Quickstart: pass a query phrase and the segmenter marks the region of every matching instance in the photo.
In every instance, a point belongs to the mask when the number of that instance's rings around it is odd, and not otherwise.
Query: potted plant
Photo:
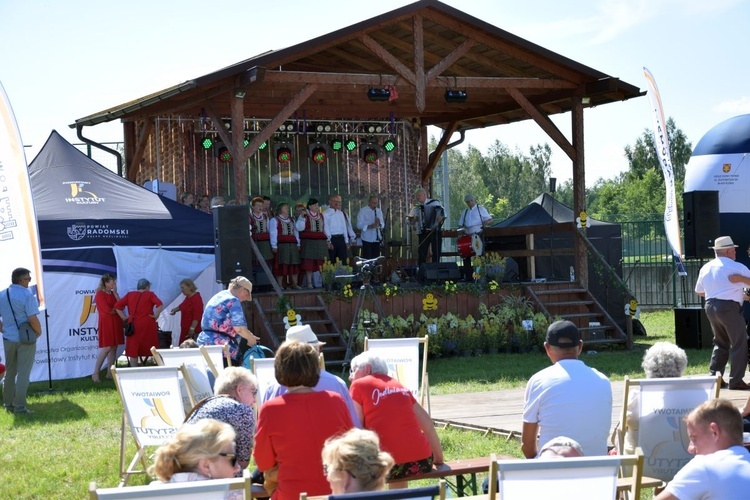
[[[346,284],[350,284],[352,280],[352,277],[344,278],[336,278],[339,276],[352,276],[353,272],[352,267],[344,264],[337,260],[334,264],[326,258],[321,266],[321,277],[323,285],[326,290],[333,290],[342,289]]]

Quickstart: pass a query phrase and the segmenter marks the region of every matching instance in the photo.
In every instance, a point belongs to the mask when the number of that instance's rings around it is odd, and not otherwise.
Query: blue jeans
[[[34,362],[36,349],[36,343],[26,344],[11,341],[4,339],[3,342],[6,360],[6,372],[3,384],[3,403],[6,408],[22,409],[26,407],[27,392],[29,384],[31,370]]]

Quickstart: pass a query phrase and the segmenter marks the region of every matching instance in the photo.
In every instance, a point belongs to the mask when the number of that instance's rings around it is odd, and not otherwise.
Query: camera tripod
[[[342,366],[342,373],[345,374],[354,355],[353,346],[353,342],[355,335],[355,331],[359,324],[362,314],[362,309],[366,299],[369,298],[372,302],[381,320],[383,321],[388,332],[393,335],[392,328],[390,322],[385,315],[381,304],[372,286],[371,282],[374,264],[383,257],[369,260],[364,260],[357,263],[361,266],[361,272],[352,277],[361,277],[362,281],[362,285],[359,289],[355,306],[352,325],[349,331],[345,355]],[[366,321],[364,326],[368,333],[371,326],[370,321]]]

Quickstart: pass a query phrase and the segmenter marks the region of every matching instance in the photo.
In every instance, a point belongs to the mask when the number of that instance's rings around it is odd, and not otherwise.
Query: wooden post
[[[573,97],[573,104],[571,112],[572,126],[572,145],[575,152],[575,157],[573,160],[573,207],[574,217],[577,217],[585,208],[585,173],[584,150],[584,129],[583,108],[581,96]],[[575,268],[576,280],[584,289],[588,289],[588,262],[586,246],[578,236],[575,240]]]
[[[235,190],[235,199],[241,204],[245,201],[248,194],[247,160],[244,151],[244,98],[236,97],[234,91],[231,91],[230,101],[231,111],[231,125],[232,129],[231,138],[231,146],[227,145],[232,152],[233,177]],[[220,122],[217,126],[221,126]]]

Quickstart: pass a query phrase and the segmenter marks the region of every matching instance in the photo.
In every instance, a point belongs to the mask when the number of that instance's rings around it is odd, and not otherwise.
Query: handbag
[[[34,344],[37,339],[37,335],[31,326],[29,322],[24,322],[19,325],[15,316],[15,313],[12,306],[8,289],[6,289],[6,293],[8,300],[19,335],[19,342],[23,344]]]
[[[124,336],[128,337],[133,335],[135,332],[133,321],[132,317],[134,317],[138,305],[141,297],[142,297],[142,293],[141,293],[133,310],[131,316],[125,324],[124,329]]]

